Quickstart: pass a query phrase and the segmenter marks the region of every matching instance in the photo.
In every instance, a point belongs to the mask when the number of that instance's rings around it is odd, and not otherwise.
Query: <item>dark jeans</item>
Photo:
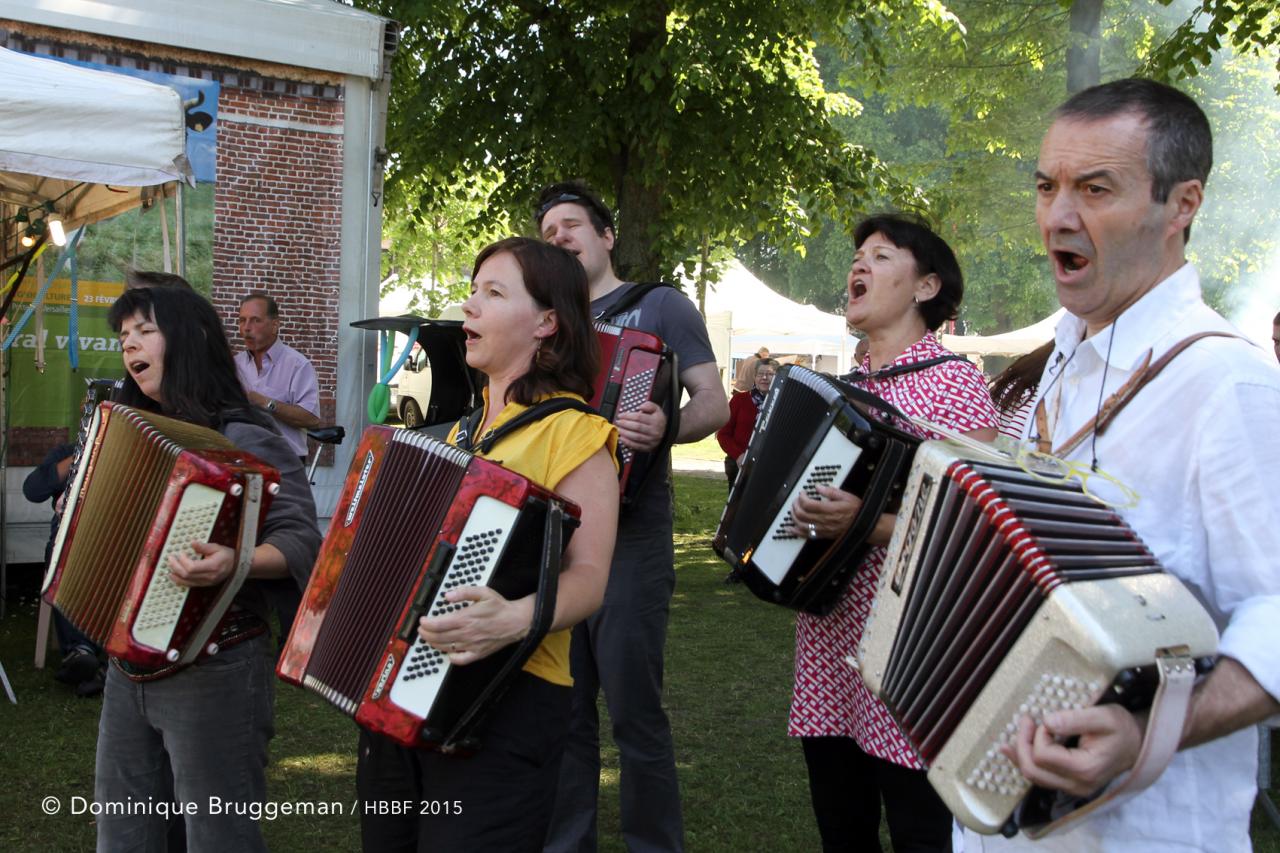
[[[732,457],[726,456],[724,460],[724,468],[730,490],[736,479],[739,469],[737,462]]]
[[[893,849],[896,853],[951,853],[952,816],[927,780],[926,771],[909,769],[867,754],[849,737],[807,737],[801,739],[809,776],[812,803],[825,853],[847,853],[880,850],[879,834],[881,801],[883,800]]]
[[[60,652],[64,658],[70,654],[72,650],[81,647],[96,655],[100,653],[100,648],[81,632],[55,608],[53,612],[53,622]]]
[[[545,849],[549,853],[583,853],[597,849],[597,810],[600,774],[598,695],[603,690],[619,753],[621,830],[628,851],[682,850],[683,842],[682,815],[670,725],[662,704],[664,652],[670,602],[675,584],[670,514],[664,520],[651,516],[636,520],[623,516],[602,609],[574,628],[571,650],[573,686],[573,725],[563,764],[552,827]]]
[[[188,850],[209,853],[266,851],[257,822],[246,811],[266,800],[267,745],[273,733],[272,709],[274,682],[265,636],[230,647],[208,660],[156,681],[134,684],[113,665],[109,666],[99,727],[95,776],[95,799],[105,810],[97,819],[97,851],[164,851],[169,830],[164,814],[143,807],[127,814],[129,803],[176,802],[192,813],[185,815]],[[215,800],[231,813],[213,814],[210,806]],[[125,814],[107,813],[112,806]]]
[[[362,849],[368,853],[452,853],[540,851],[550,817],[568,726],[570,689],[521,672],[495,709],[481,734],[481,746],[475,755],[464,757],[402,747],[396,742],[361,728],[358,747],[357,788],[361,803]],[[409,803],[407,813],[395,814],[395,805]]]

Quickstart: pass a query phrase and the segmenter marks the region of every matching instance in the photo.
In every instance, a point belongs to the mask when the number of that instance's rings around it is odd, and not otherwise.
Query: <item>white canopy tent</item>
[[[154,187],[191,176],[185,153],[185,119],[180,94],[171,88],[124,75],[84,68],[0,48],[0,179],[0,202],[22,208],[34,208],[51,201],[68,230],[128,210],[160,191]]]
[[[846,370],[855,345],[842,316],[824,313],[814,306],[797,303],[772,290],[735,259],[726,268],[719,282],[708,287],[706,298],[706,313],[708,317],[726,312],[730,314],[730,350],[732,358],[744,358],[754,354],[762,346],[777,354],[798,354],[812,356],[816,365],[822,356],[833,362],[841,373]],[[695,299],[693,282],[686,279],[685,291]]]
[[[174,89],[122,75],[88,69],[0,48],[0,212],[6,219],[26,210],[31,222],[49,212],[36,210],[48,201],[69,230],[123,212],[163,193],[166,184],[190,178],[185,151],[185,119],[180,95]],[[23,553],[22,536],[36,537],[37,554],[47,534],[47,511],[22,501],[8,501],[7,496],[18,492],[25,469],[8,470],[0,452],[0,514],[7,534],[0,555],[0,593],[4,586],[4,568],[8,553]],[[18,251],[18,233],[0,247],[0,261],[9,260]],[[0,381],[0,433],[6,432],[4,386]],[[0,276],[1,287],[13,270],[9,267]],[[0,373],[4,367],[4,353],[0,353]]]
[[[1056,326],[1065,313],[1065,309],[1060,308],[1055,312],[1030,326],[1004,333],[986,336],[975,336],[941,335],[940,342],[943,346],[956,353],[971,356],[987,356],[992,355],[1017,356],[1030,352],[1053,338]]]

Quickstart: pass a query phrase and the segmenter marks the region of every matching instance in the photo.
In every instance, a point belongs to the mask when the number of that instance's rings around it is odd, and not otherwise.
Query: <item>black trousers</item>
[[[724,467],[730,491],[739,471],[739,466],[734,458],[726,456],[724,460]]]
[[[851,738],[837,737],[801,737],[808,770],[812,803],[825,853],[859,852],[881,850],[879,838],[880,808],[883,799],[893,850],[897,853],[949,853],[951,849],[952,816],[927,780],[925,771],[909,769],[867,754]]]
[[[361,838],[365,853],[417,853],[541,851],[552,811],[569,721],[571,690],[521,671],[484,726],[479,751],[468,758],[406,748],[378,734],[360,729],[357,766],[357,789],[361,804]]]

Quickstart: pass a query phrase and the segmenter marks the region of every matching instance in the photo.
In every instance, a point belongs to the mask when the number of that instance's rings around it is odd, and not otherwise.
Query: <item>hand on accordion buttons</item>
[[[1013,745],[1001,746],[1001,751],[1014,762],[1025,777],[1035,785],[1081,797],[1093,794],[1136,763],[1143,739],[1142,723],[1132,714],[1115,703],[1079,709],[1059,711],[1047,715],[1043,724],[1037,725],[1028,717],[1022,717]],[[1072,738],[1078,739],[1071,747],[1065,744]]]
[[[181,551],[170,558],[171,579],[179,586],[199,587],[219,584],[232,574],[235,564],[235,551],[229,547],[205,542],[191,542],[191,548],[198,556],[194,558]]]
[[[659,445],[666,429],[667,419],[661,407],[652,401],[646,401],[636,411],[620,413],[616,416],[614,422],[619,434],[619,439],[634,451],[643,452],[651,451]]]
[[[814,499],[802,494],[798,497],[791,512],[797,523],[793,527],[793,532],[802,537],[814,539],[835,539],[845,532],[852,523],[862,505],[861,499],[850,493],[829,486],[818,486],[817,490],[822,499]]]
[[[469,601],[469,605],[446,615],[434,617],[422,617],[419,622],[419,636],[429,645],[448,655],[451,663],[461,665],[480,660],[496,651],[517,641],[525,636],[532,621],[532,596],[514,601],[508,600],[489,587],[482,586],[459,587],[446,593],[444,598],[451,603]]]

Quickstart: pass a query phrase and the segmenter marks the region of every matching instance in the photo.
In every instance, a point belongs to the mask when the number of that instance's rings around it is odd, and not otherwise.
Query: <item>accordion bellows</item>
[[[237,448],[217,431],[106,401],[97,408],[88,427],[72,477],[43,588],[44,598],[88,637],[112,655],[137,666],[151,668],[189,662],[217,650],[209,644],[248,572],[257,536],[273,489],[278,488],[278,471]],[[236,569],[228,580],[215,587],[181,587],[171,580],[169,562],[172,554],[190,551],[191,541],[208,541],[237,550]]]
[[[1155,687],[1154,662],[1160,649],[1182,648],[1194,659],[1214,654],[1218,633],[1208,613],[1177,578],[1163,570],[1141,539],[1115,512],[1091,500],[1074,481],[1046,484],[999,455],[981,456],[957,443],[932,441],[918,448],[873,606],[858,652],[861,675],[873,692],[883,700],[927,766],[929,780],[961,824],[984,834],[1001,830],[1032,787],[998,748],[1010,742],[1024,714],[1038,721],[1051,711],[1117,701],[1134,710],[1149,704]]]
[[[412,431],[372,425],[363,434],[278,668],[280,677],[320,695],[362,725],[407,746],[469,751],[478,747],[478,724],[538,643],[534,632],[528,649],[513,645],[465,666],[452,665],[447,656],[422,642],[417,632],[420,617],[455,611],[469,605],[444,601],[444,593],[459,586],[487,585],[508,599],[522,597],[537,590],[549,540],[557,568],[562,530],[576,525],[577,507],[502,466]]]

